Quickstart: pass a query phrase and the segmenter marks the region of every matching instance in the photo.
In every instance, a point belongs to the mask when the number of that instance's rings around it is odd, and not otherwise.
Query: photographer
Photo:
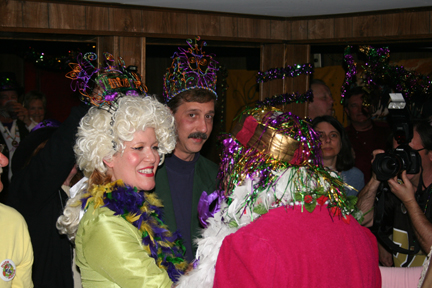
[[[380,261],[384,266],[407,267],[421,266],[430,250],[432,243],[432,216],[431,209],[432,203],[429,203],[431,197],[432,175],[432,131],[431,120],[421,120],[414,123],[413,128],[413,136],[409,144],[414,153],[418,153],[421,160],[419,172],[414,174],[408,174],[404,170],[400,175],[401,182],[397,176],[381,182],[377,178],[375,170],[371,179],[358,195],[358,208],[365,213],[362,225],[370,227],[380,219],[380,225],[385,224],[390,227],[393,242],[401,248],[406,249],[407,253],[403,253],[392,247],[387,248],[393,251],[393,256],[380,246]],[[376,218],[382,212],[377,208],[380,200],[384,207],[383,218]],[[374,161],[379,153],[384,153],[384,150],[374,150],[373,155]],[[382,197],[375,203],[377,195],[387,197],[384,201]],[[384,191],[386,182],[391,193]],[[394,139],[392,147],[397,148],[398,144]]]

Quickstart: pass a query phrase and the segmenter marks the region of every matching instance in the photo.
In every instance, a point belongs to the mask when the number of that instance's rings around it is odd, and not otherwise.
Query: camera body
[[[372,165],[372,168],[376,175],[378,181],[386,181],[400,174],[404,170],[406,170],[407,174],[416,174],[419,172],[421,164],[421,160],[420,156],[417,151],[413,150],[408,144],[402,144],[404,145],[399,145],[396,149],[388,151],[384,153],[376,155],[375,159]]]
[[[390,96],[392,100],[388,107],[389,111],[389,121],[392,128],[394,137],[399,145],[398,147],[381,154],[376,155],[374,162],[372,164],[372,169],[379,181],[386,181],[400,174],[404,170],[406,170],[407,174],[415,174],[420,171],[421,163],[420,155],[408,145],[413,137],[413,130],[411,118],[406,106],[406,103],[403,97],[400,93],[396,94],[391,93]]]

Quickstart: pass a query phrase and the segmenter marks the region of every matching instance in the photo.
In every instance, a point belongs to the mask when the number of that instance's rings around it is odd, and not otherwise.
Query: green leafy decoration
[[[228,224],[230,228],[237,228],[238,226],[237,222],[233,219],[234,220],[231,220]]]
[[[312,213],[314,210],[316,206],[316,202],[315,200],[310,203],[305,203],[304,206],[308,212]]]
[[[264,205],[264,204],[261,203],[257,205],[253,210],[254,213],[261,215],[266,214],[268,211]]]
[[[298,192],[294,194],[294,197],[295,201],[303,201],[303,194]]]
[[[318,195],[326,195],[327,193],[324,188],[325,187],[319,186],[321,187],[317,187],[316,190],[315,188],[312,194],[315,193]],[[318,196],[317,198],[319,198]]]

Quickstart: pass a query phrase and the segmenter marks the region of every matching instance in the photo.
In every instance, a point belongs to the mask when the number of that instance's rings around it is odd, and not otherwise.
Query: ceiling
[[[265,16],[292,17],[329,15],[360,12],[366,12],[384,10],[423,7],[432,5],[432,0],[84,0],[88,2],[114,3],[121,4],[167,8],[184,9],[207,11],[245,14]]]

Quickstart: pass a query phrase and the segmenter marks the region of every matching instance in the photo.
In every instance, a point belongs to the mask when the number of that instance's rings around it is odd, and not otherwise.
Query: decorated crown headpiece
[[[281,169],[285,169],[291,166],[317,165],[321,162],[320,155],[320,147],[319,136],[311,127],[308,121],[301,119],[297,116],[289,112],[283,112],[277,109],[270,107],[263,108],[249,108],[242,112],[241,118],[230,134],[223,135],[222,143],[223,147],[221,163],[221,167],[231,167],[223,171],[221,169],[219,177],[224,179],[224,184],[230,186],[227,190],[242,182],[247,178],[255,177],[259,174],[259,185],[265,186],[274,179],[273,171]]]
[[[205,89],[214,93],[217,100],[216,87],[217,78],[216,73],[219,69],[215,66],[218,62],[214,60],[214,54],[205,54],[205,52],[201,49],[208,44],[203,41],[199,44],[200,37],[197,37],[194,42],[190,38],[186,41],[189,46],[189,49],[178,48],[180,52],[175,52],[172,57],[173,59],[170,69],[169,67],[164,77],[164,86],[163,95],[166,103],[182,92],[193,89]]]
[[[67,78],[72,79],[71,86],[73,91],[79,91],[82,96],[81,100],[88,105],[93,105],[111,112],[117,110],[117,99],[120,93],[132,96],[146,95],[147,89],[143,84],[140,76],[136,73],[127,70],[124,60],[120,57],[116,61],[113,55],[104,51],[105,66],[100,65],[100,67],[95,66],[97,58],[97,53],[89,52],[83,55],[81,53],[77,58],[78,63],[69,63],[72,70],[66,74]]]

